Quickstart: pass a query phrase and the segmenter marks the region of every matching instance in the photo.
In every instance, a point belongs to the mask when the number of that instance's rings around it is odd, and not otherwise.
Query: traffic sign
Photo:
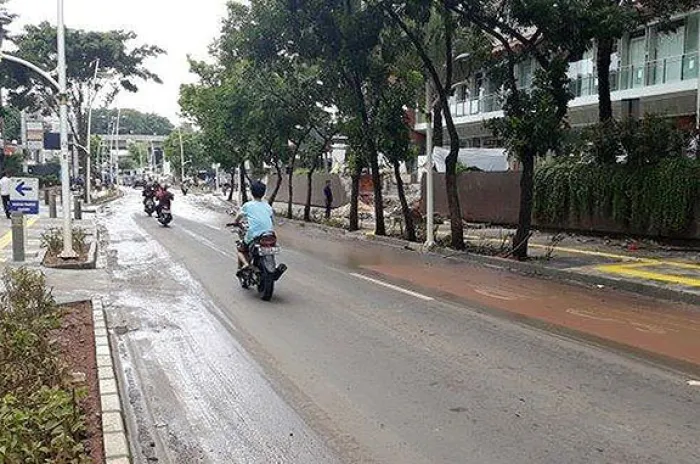
[[[12,184],[10,194],[10,210],[14,212],[21,212],[25,214],[39,214],[39,182],[37,178],[11,178]]]

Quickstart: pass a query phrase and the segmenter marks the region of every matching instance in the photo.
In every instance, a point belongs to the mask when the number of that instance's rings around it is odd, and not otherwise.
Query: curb
[[[427,254],[446,259],[453,259],[472,264],[481,264],[524,275],[549,278],[558,281],[596,286],[600,285],[649,297],[700,306],[700,295],[679,290],[673,290],[641,283],[590,274],[585,274],[569,270],[553,268],[530,263],[442,248],[435,248]],[[393,237],[378,236],[360,231],[350,232],[344,229],[312,222],[306,222],[295,219],[284,218],[287,222],[305,227],[312,227],[325,231],[337,231],[338,235],[358,241],[368,240],[378,242],[397,247],[413,249],[422,245]]]
[[[92,299],[94,329],[101,409],[101,414],[105,460],[106,464],[130,464],[132,460],[123,417],[123,405],[118,386],[112,355],[104,310],[101,299]]]

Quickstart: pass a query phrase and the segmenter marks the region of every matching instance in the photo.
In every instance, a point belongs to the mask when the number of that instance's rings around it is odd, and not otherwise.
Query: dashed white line
[[[384,287],[406,294],[425,301],[433,301],[434,298],[415,292],[408,290],[398,286],[394,285],[356,273],[351,273],[352,276]]]
[[[687,383],[690,386],[700,386],[700,380],[688,380]]]

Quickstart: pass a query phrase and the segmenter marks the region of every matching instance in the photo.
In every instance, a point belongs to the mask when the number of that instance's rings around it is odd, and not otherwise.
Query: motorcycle
[[[163,227],[168,227],[169,223],[172,221],[173,217],[169,208],[163,207],[158,218],[158,220]]]
[[[277,243],[277,238],[274,232],[266,233],[257,238],[247,248],[244,240],[247,229],[244,224],[231,223],[226,225],[237,229],[238,234],[237,249],[242,253],[248,248],[249,267],[238,270],[236,275],[243,289],[256,288],[263,301],[270,301],[273,295],[275,284],[287,270],[287,266],[283,264],[277,265],[275,256],[280,253],[280,248]]]
[[[148,215],[151,218],[156,209],[156,205],[154,199],[151,197],[147,197],[144,201],[144,210]]]

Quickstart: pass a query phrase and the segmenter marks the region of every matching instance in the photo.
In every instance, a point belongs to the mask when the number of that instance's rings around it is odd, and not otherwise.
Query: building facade
[[[639,117],[651,113],[676,118],[680,126],[694,127],[699,83],[698,41],[700,12],[696,11],[676,17],[669,28],[653,24],[624,37],[617,42],[613,55],[610,73],[613,109],[616,117],[634,116]],[[450,101],[450,110],[455,120],[463,148],[495,148],[503,146],[484,125],[485,121],[503,116],[501,95],[498,87],[489,77],[487,70],[476,73],[456,87],[454,94]],[[598,107],[596,67],[596,53],[592,50],[585,54],[581,60],[570,64],[568,72],[574,97],[569,106],[568,118],[572,127],[581,127],[598,122]],[[534,60],[519,64],[517,71],[518,85],[524,89],[531,85],[535,66]],[[417,131],[425,132],[425,118],[420,115],[415,126]]]

